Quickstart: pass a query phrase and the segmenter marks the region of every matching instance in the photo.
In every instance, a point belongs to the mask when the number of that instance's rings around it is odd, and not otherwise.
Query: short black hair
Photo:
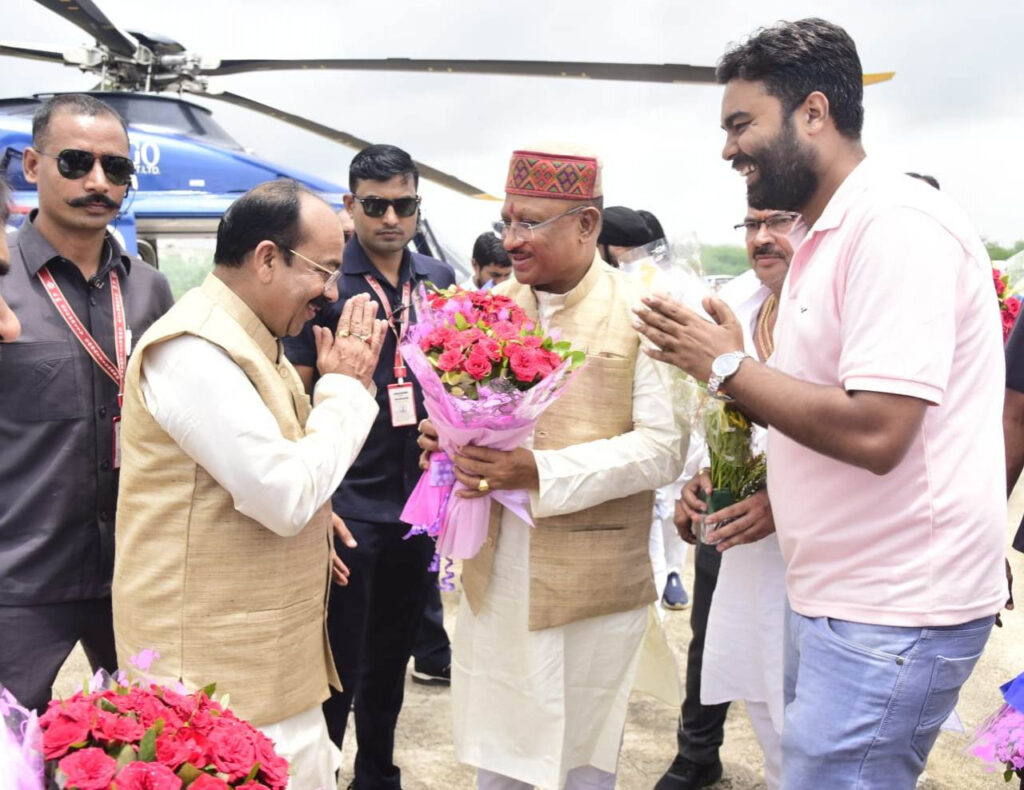
[[[319,200],[323,199],[294,179],[280,179],[258,184],[236,200],[223,215],[218,226],[214,264],[232,267],[241,267],[246,255],[266,240],[274,242],[283,252],[286,262],[290,264],[291,255],[288,251],[301,245],[305,239],[305,231],[301,219],[301,200],[304,195]]]
[[[940,185],[938,180],[934,177],[930,175],[907,171],[906,175],[923,181],[927,183],[937,190],[940,190]]]
[[[665,232],[660,222],[652,212],[646,210],[638,209],[637,212],[645,221],[652,235],[653,239],[662,239],[666,238]]]
[[[363,149],[352,159],[349,169],[349,188],[354,193],[360,180],[386,181],[396,176],[412,176],[414,188],[418,188],[419,178],[418,168],[409,154],[396,146],[384,144],[375,144]]]
[[[472,258],[480,267],[493,265],[503,268],[510,267],[512,263],[500,239],[492,231],[480,235],[475,241],[472,252]]]
[[[859,141],[863,125],[863,72],[855,44],[843,28],[820,18],[808,18],[793,22],[780,21],[773,26],[756,31],[749,40],[733,47],[723,55],[717,66],[716,77],[720,85],[735,79],[763,83],[768,94],[781,100],[787,118],[812,92],[820,91],[827,97],[831,116],[839,133],[850,139]]]
[[[51,122],[54,115],[60,112],[67,112],[77,115],[83,115],[92,117],[107,115],[117,120],[128,138],[128,131],[126,123],[120,114],[111,106],[87,94],[59,94],[51,97],[34,113],[32,121],[32,131],[33,147],[37,149],[42,147]]]

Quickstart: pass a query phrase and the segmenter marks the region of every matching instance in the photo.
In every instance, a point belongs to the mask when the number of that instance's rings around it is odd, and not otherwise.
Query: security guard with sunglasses
[[[373,145],[356,154],[350,165],[350,190],[344,201],[355,225],[355,235],[344,249],[338,301],[322,310],[297,337],[284,340],[286,353],[310,390],[317,360],[312,324],[335,329],[345,300],[364,292],[380,305],[379,318],[388,320],[389,327],[374,376],[380,412],[362,450],[333,498],[334,512],[343,518],[359,545],[353,549],[335,540],[335,549],[351,571],[348,586],[331,589],[328,623],[332,651],[344,690],[323,704],[330,737],[340,748],[353,698],[357,698],[355,717],[358,746],[353,785],[358,790],[400,789],[400,772],[393,762],[394,730],[402,703],[406,667],[422,624],[430,649],[416,651],[418,668],[422,652],[431,653],[432,671],[447,674],[451,656],[434,575],[427,572],[433,553],[433,541],[424,535],[404,539],[410,528],[398,518],[420,475],[417,423],[424,417],[420,390],[396,353],[397,341],[416,317],[409,306],[412,291],[427,280],[442,288],[454,285],[454,272],[448,264],[407,250],[418,222],[418,170],[408,154],[392,145]],[[425,603],[432,595],[432,619],[424,620]]]
[[[46,102],[33,117],[33,145],[24,150],[24,176],[38,187],[39,206],[9,238],[10,271],[3,281],[4,297],[21,321],[23,333],[16,342],[5,344],[0,359],[0,628],[0,682],[30,708],[44,709],[59,668],[80,640],[94,669],[116,670],[110,599],[118,477],[120,401],[125,367],[132,343],[174,302],[165,276],[127,253],[106,229],[121,208],[134,172],[126,126],[114,109],[87,95],[59,95]]]

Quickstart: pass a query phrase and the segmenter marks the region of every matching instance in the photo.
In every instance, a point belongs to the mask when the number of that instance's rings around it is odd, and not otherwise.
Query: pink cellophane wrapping
[[[7,689],[0,687],[0,787],[11,790],[41,790],[45,787],[43,776],[42,738],[36,713],[20,706]],[[11,634],[7,638],[17,638]]]
[[[477,400],[454,396],[446,391],[436,371],[418,344],[419,338],[432,327],[422,316],[401,347],[403,357],[421,385],[426,411],[438,432],[441,449],[450,457],[457,448],[470,444],[500,450],[512,450],[526,443],[543,411],[551,404],[571,378],[570,364],[566,362],[545,379],[525,392],[510,388],[508,392],[482,387]],[[487,536],[492,499],[503,505],[531,526],[528,492],[500,490],[478,498],[463,498],[452,495],[464,486],[458,482],[443,487],[432,483],[430,470],[421,476],[401,515],[402,520],[413,525],[414,531],[430,533],[437,541],[437,555],[451,559],[467,559],[476,555]],[[432,465],[443,460],[431,458]]]

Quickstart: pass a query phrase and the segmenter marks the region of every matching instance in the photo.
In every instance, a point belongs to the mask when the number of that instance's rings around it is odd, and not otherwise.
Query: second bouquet
[[[413,298],[418,319],[401,346],[403,357],[422,387],[425,409],[437,431],[442,452],[435,453],[403,510],[402,520],[435,538],[437,555],[451,560],[473,558],[486,539],[492,499],[508,508],[529,524],[529,495],[524,491],[494,491],[477,499],[452,496],[462,485],[455,480],[450,456],[459,448],[469,444],[501,450],[512,450],[527,442],[541,414],[560,394],[576,369],[584,363],[585,354],[543,332],[511,298],[488,291],[469,291],[455,287],[439,291],[420,290]]]

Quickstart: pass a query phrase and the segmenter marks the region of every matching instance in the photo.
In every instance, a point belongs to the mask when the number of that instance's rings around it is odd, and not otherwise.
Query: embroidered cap
[[[596,157],[590,156],[548,153],[521,150],[514,151],[511,157],[505,193],[528,196],[582,201],[594,199],[602,195],[599,163]]]

